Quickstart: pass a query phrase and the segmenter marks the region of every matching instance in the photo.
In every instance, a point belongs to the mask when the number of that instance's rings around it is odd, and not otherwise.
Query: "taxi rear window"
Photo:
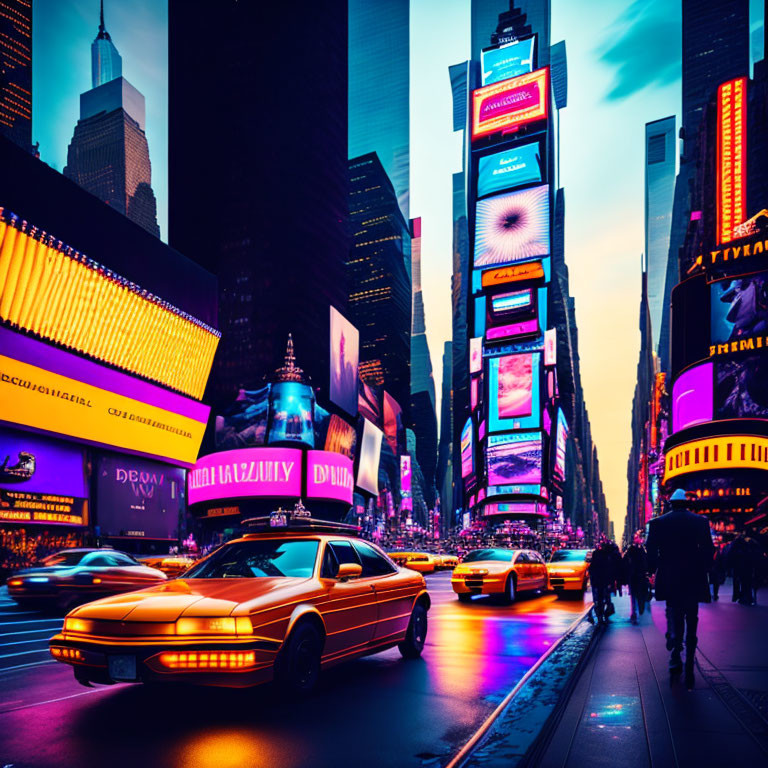
[[[308,578],[312,576],[319,544],[318,540],[308,539],[287,540],[283,539],[264,539],[236,542],[222,547],[205,560],[187,572],[184,578],[248,578],[271,577],[291,577]]]

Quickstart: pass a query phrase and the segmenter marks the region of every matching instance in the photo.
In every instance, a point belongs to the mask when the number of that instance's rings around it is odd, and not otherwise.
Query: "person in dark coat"
[[[712,588],[712,598],[715,602],[719,600],[719,590],[721,585],[723,585],[726,579],[726,568],[724,552],[724,547],[716,548],[713,562],[710,574],[710,581]]]
[[[626,550],[622,559],[624,582],[629,588],[631,607],[631,613],[630,620],[633,624],[637,623],[638,615],[644,613],[648,590],[647,585],[648,575],[647,556],[640,537],[636,536],[631,544]]]
[[[684,638],[686,647],[685,682],[689,688],[694,684],[694,662],[697,643],[698,602],[710,602],[708,574],[714,557],[714,547],[707,519],[689,511],[685,492],[680,489],[674,491],[670,499],[671,511],[650,521],[646,546],[650,573],[656,573],[655,588],[656,600],[666,601],[667,635],[667,648],[671,653],[669,668],[671,674],[679,674],[683,668],[681,656]]]
[[[611,605],[611,592],[614,588],[618,577],[616,562],[615,546],[606,540],[601,543],[594,551],[588,568],[596,615],[599,625],[606,625],[610,612],[609,605]]]

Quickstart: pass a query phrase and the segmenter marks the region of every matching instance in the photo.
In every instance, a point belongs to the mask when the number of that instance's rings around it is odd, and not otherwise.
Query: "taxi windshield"
[[[236,578],[287,577],[308,578],[312,576],[319,544],[318,540],[308,539],[289,540],[281,539],[266,539],[262,540],[240,541],[222,547],[205,560],[185,573],[185,579],[194,578]]]
[[[587,560],[588,551],[582,550],[558,550],[551,555],[550,562],[583,562]]]
[[[42,560],[43,565],[47,567],[58,566],[73,566],[79,564],[84,556],[91,553],[88,551],[63,551],[48,556]]]
[[[497,549],[482,549],[473,551],[466,555],[463,562],[468,562],[488,560],[494,560],[508,562],[513,560],[515,552],[511,550]]]

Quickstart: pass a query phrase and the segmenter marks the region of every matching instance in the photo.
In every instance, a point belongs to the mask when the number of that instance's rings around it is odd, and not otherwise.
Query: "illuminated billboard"
[[[717,106],[717,150],[716,173],[716,239],[718,243],[727,243],[734,239],[733,230],[746,219],[746,141],[747,77],[741,77],[721,84],[718,89]]]
[[[562,410],[558,408],[555,447],[554,476],[560,480],[561,482],[565,480],[568,428],[565,416]]]
[[[744,418],[768,419],[768,354],[753,355],[735,360],[719,360],[715,365],[715,388],[716,418],[721,419]]]
[[[491,432],[539,426],[539,404],[540,352],[531,352],[492,358],[489,365],[489,424]]]
[[[480,158],[478,166],[477,198],[528,184],[542,181],[540,147],[538,141],[508,150]]]
[[[557,335],[556,327],[545,331],[544,338],[544,365],[549,366],[556,365]]]
[[[533,289],[524,289],[495,295],[491,299],[492,312],[498,314],[515,313],[531,309],[534,305]]]
[[[260,497],[273,498],[288,497],[299,498],[302,490],[302,450],[295,448],[262,448],[240,449],[215,453],[201,457],[188,474],[188,500],[190,504],[222,499]]]
[[[314,449],[314,428],[313,423],[314,395],[311,386],[297,382],[289,381],[272,384],[270,395],[270,422],[267,443],[272,444],[285,442],[300,443]]]
[[[473,427],[471,418],[467,420],[461,434],[460,450],[461,460],[461,468],[462,478],[466,478],[474,473],[474,450]]]
[[[470,384],[470,402],[471,410],[473,410],[478,406],[479,402],[479,392],[480,382],[479,377],[472,377]]]
[[[325,450],[341,454],[350,458],[354,458],[354,453],[357,437],[355,428],[349,424],[336,414],[331,414],[328,429],[325,440]]]
[[[383,394],[383,418],[384,434],[393,454],[397,456],[399,452],[397,447],[403,444],[404,427],[402,417],[402,409],[393,396],[385,391]]]
[[[542,441],[540,432],[524,432],[508,435],[489,435],[486,451],[487,476],[489,486],[503,486],[521,484],[528,485],[542,483]]]
[[[515,516],[529,516],[533,515],[546,517],[548,512],[546,503],[532,501],[530,502],[496,502],[487,504],[481,509],[484,516],[500,515]]]
[[[331,305],[330,310],[330,383],[329,396],[331,401],[352,416],[357,416],[358,396],[359,338],[359,331]]]
[[[28,225],[26,232],[21,230],[22,220],[6,212],[5,221],[0,221],[0,320],[111,365],[160,383],[170,388],[199,399],[203,395],[220,336],[219,332],[64,244],[48,234]]]
[[[378,494],[378,475],[383,431],[366,419],[363,419],[363,430],[359,455],[359,461],[356,486],[373,494]]]
[[[535,36],[525,40],[521,40],[496,48],[481,51],[482,84],[485,86],[499,82],[531,72],[534,64]]]
[[[255,390],[240,390],[237,399],[220,414],[216,416],[215,425],[215,445],[218,450],[223,450],[264,445],[266,441],[267,423],[269,411],[269,400],[270,384]]]
[[[482,371],[482,337],[475,337],[470,339],[469,346],[470,353],[469,370],[470,373],[478,373]]]
[[[497,83],[484,86],[472,92],[472,141],[495,133],[513,131],[529,123],[546,119],[548,114],[549,96],[549,68],[545,67],[536,71]]]
[[[508,264],[541,256],[549,256],[550,250],[549,185],[542,185],[537,187],[495,196],[478,201],[476,208],[476,216],[474,250],[474,267]]]
[[[710,306],[710,356],[753,350],[768,346],[768,271],[717,281],[710,284],[711,295]]]
[[[544,267],[542,261],[534,261],[512,265],[500,268],[488,269],[481,273],[481,285],[483,289],[497,285],[502,285],[511,283],[536,279],[541,279],[546,277]]]
[[[672,433],[676,432],[687,427],[706,422],[711,421],[713,417],[713,363],[705,363],[689,369],[679,376],[674,383],[672,393]]]
[[[360,415],[369,420],[378,426],[383,426],[382,401],[382,390],[380,386],[369,384],[360,379],[359,384],[358,407]]]
[[[354,485],[352,460],[346,456],[328,451],[310,450],[307,454],[307,463],[306,478],[307,498],[342,502],[351,505],[353,500]]]
[[[730,435],[718,437],[705,438],[687,442],[672,448],[665,452],[665,465],[664,484],[680,475],[702,471],[729,469],[754,469],[765,470],[768,465],[768,438],[759,436],[741,435]]]
[[[188,466],[196,461],[210,409],[197,401],[0,327],[0,421],[70,437],[80,441],[160,459],[172,463]]]
[[[0,429],[0,521],[8,521],[43,524],[87,525],[87,501],[89,495],[85,472],[85,457],[82,448],[59,440],[51,440],[28,432]]]
[[[410,455],[405,454],[400,456],[400,479],[401,501],[401,509],[412,511],[413,507],[412,490],[412,461]]]

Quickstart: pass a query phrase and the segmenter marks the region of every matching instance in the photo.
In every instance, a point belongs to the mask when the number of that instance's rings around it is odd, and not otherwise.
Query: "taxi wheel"
[[[420,657],[425,643],[428,625],[427,616],[427,610],[422,603],[417,603],[412,612],[405,638],[397,647],[404,658],[414,659]]]
[[[510,604],[515,602],[516,596],[516,580],[514,575],[510,574],[508,578],[504,597],[506,603]]]
[[[275,669],[275,678],[279,686],[287,693],[304,694],[308,693],[316,686],[320,672],[322,645],[322,638],[320,633],[311,623],[302,623],[293,630],[282,652]]]
[[[471,593],[458,593],[457,596],[459,601],[462,602],[470,602],[472,597]]]

